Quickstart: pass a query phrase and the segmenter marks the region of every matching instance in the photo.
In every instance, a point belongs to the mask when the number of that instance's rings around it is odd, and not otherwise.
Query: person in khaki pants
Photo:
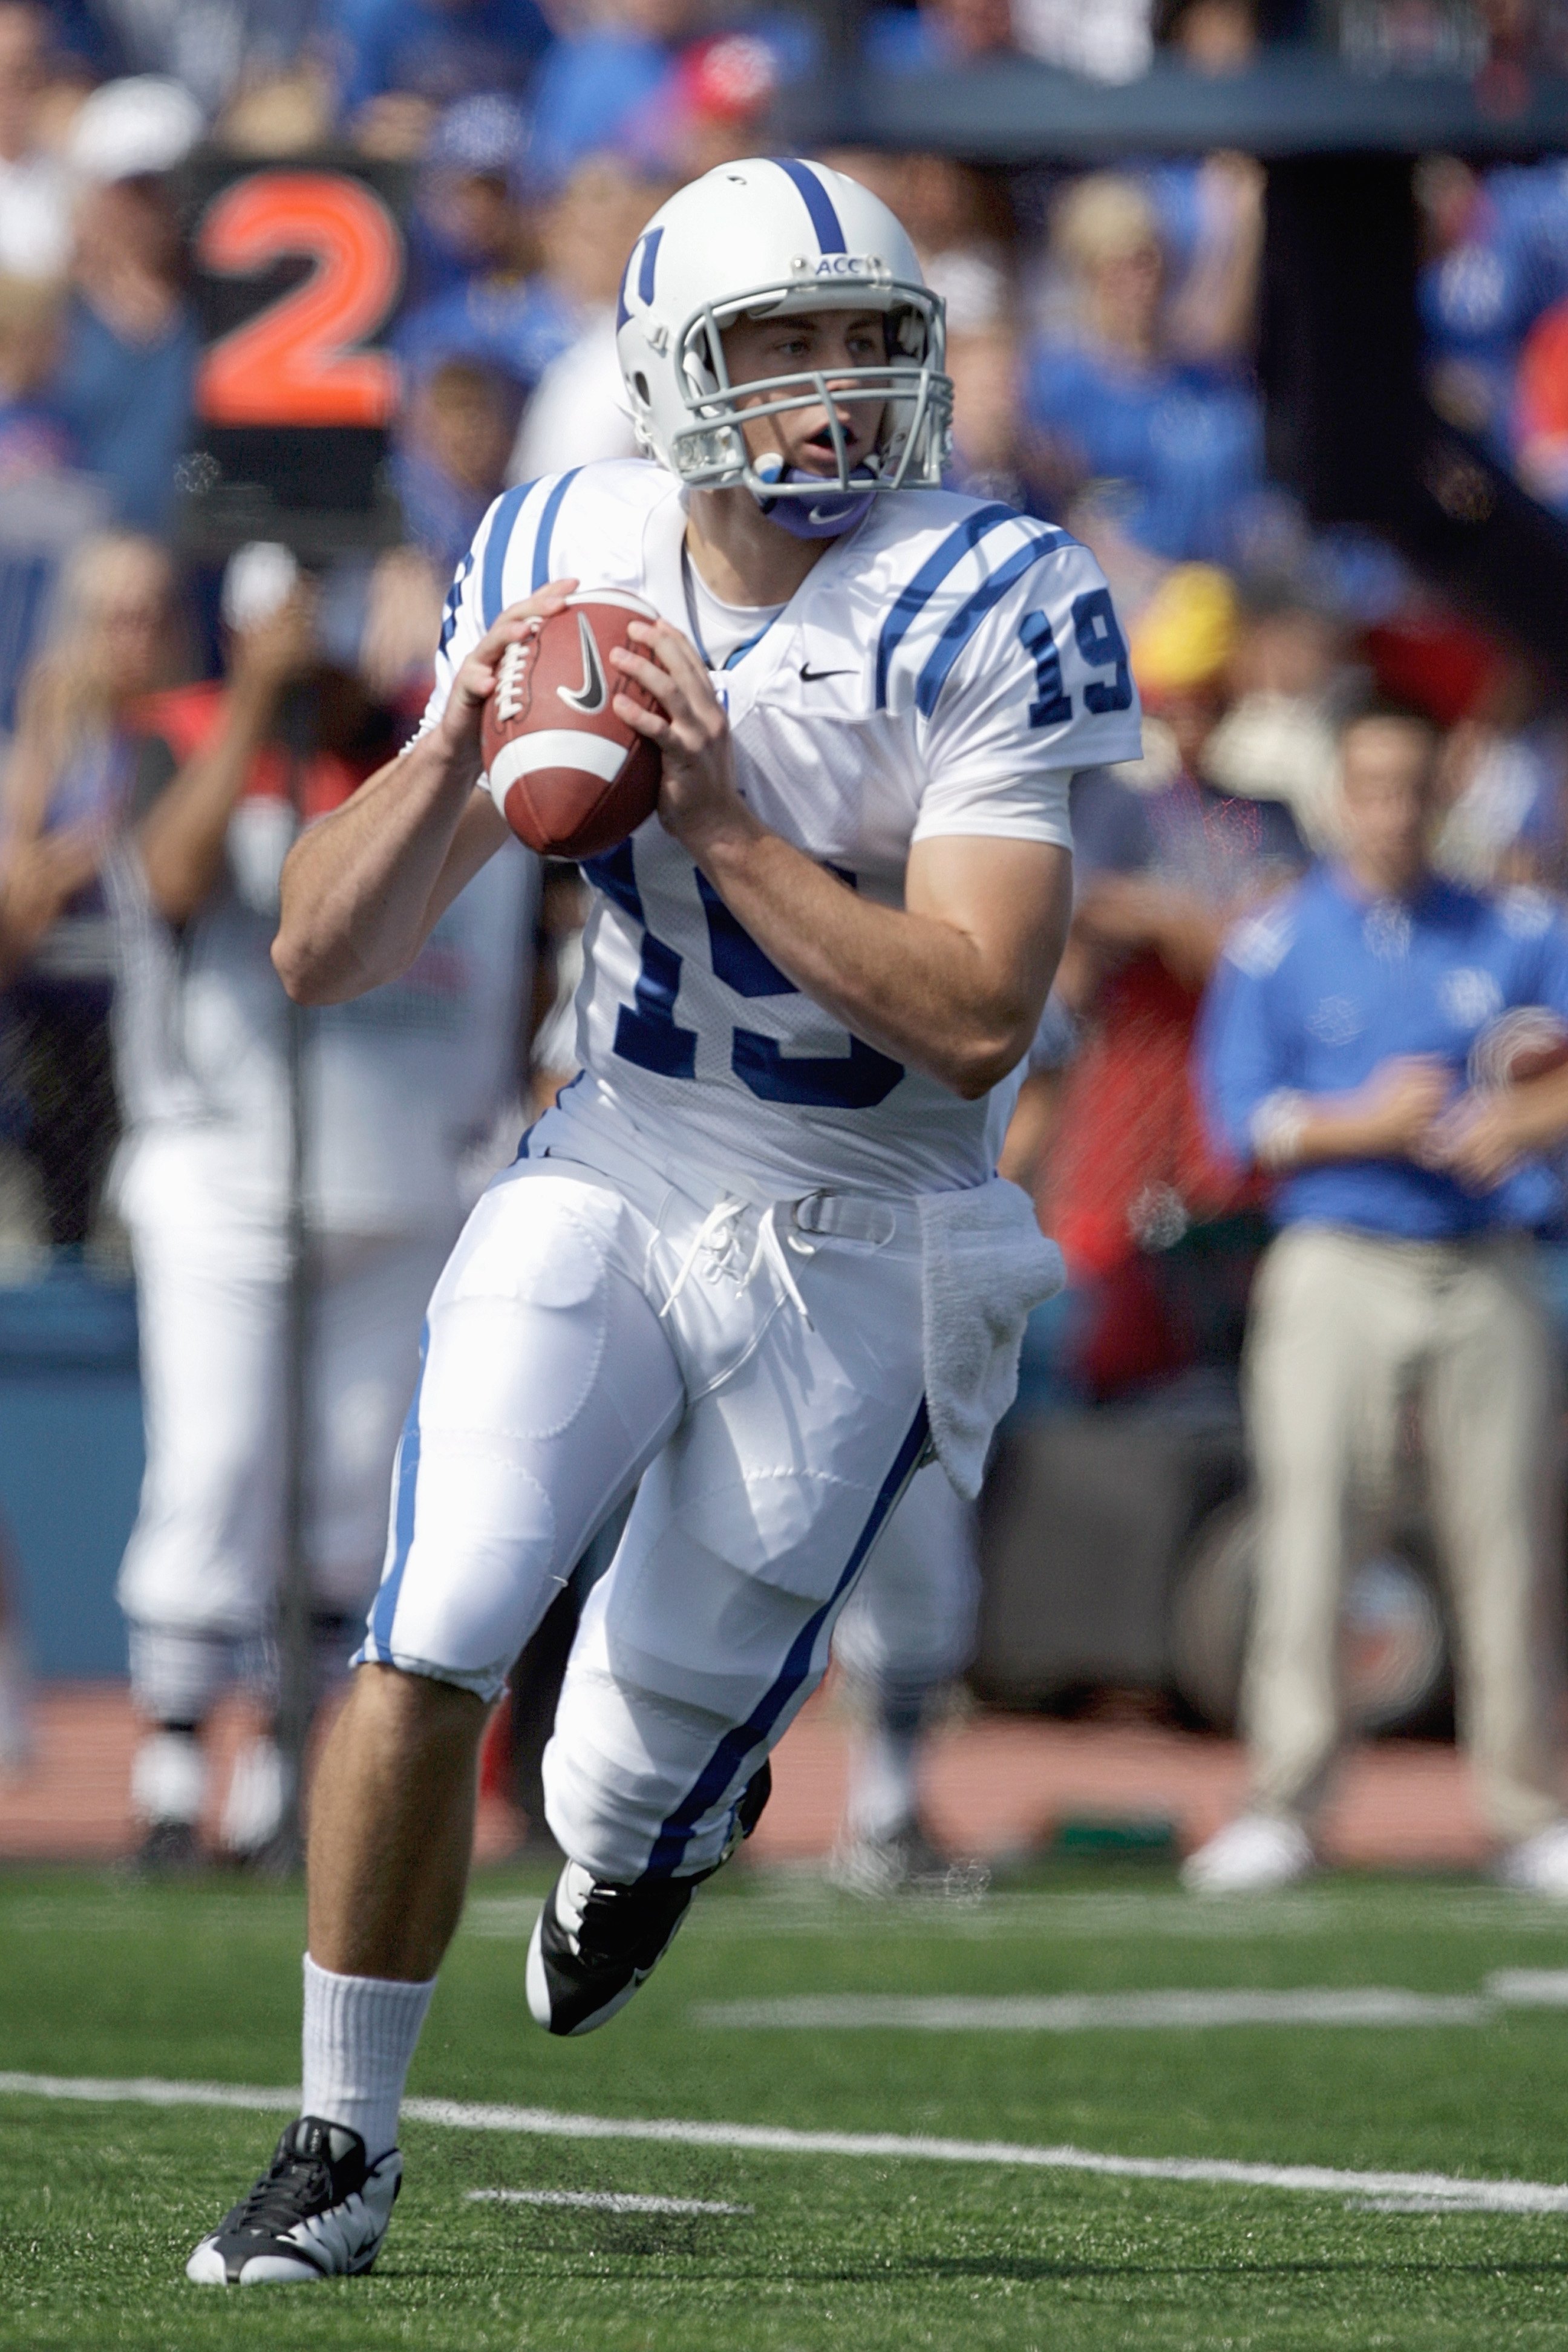
[[[1438,877],[1428,864],[1436,739],[1424,719],[1392,706],[1373,706],[1349,721],[1341,739],[1340,854],[1241,928],[1228,944],[1199,1030],[1199,1076],[1215,1135],[1234,1153],[1279,1178],[1273,1213],[1280,1226],[1255,1286],[1245,1369],[1245,1401],[1259,1501],[1258,1591],[1243,1694],[1253,1784],[1248,1808],[1190,1858],[1183,1876],[1198,1892],[1288,1885],[1313,1866],[1311,1827],[1341,1738],[1334,1637],[1352,1520],[1387,1488],[1405,1402],[1417,1403],[1433,1515],[1452,1586],[1462,1731],[1509,1885],[1568,1897],[1568,1839],[1552,1709],[1559,1650],[1553,1599],[1563,1578],[1559,1362],[1534,1287],[1531,1233],[1560,1207],[1558,1181],[1539,1155],[1568,1134],[1568,1061],[1553,1068],[1553,1039],[1568,1043],[1568,927],[1551,900],[1527,890],[1480,897]]]

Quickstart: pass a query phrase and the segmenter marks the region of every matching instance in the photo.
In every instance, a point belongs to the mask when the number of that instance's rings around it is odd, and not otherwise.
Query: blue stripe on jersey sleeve
[[[777,158],[778,168],[791,180],[803,198],[822,255],[847,253],[847,249],[842,226],[826,185],[809,165],[794,159]]]
[[[481,614],[483,629],[489,630],[500,617],[504,606],[503,574],[511,534],[527,497],[535,485],[531,481],[505,492],[494,509],[486,546],[481,582]]]
[[[987,614],[1015,583],[1045,557],[1067,542],[1067,535],[1058,530],[1032,537],[1029,544],[1007,557],[949,620],[920,675],[916,693],[917,709],[927,719],[932,715],[948,676],[963,650]]]
[[[875,707],[886,708],[888,677],[893,656],[919,615],[941,584],[983,538],[1007,523],[1025,520],[1012,507],[993,503],[974,510],[944,539],[898,594],[883,626],[878,647]]]
[[[535,593],[547,584],[551,576],[551,552],[553,529],[567,489],[582,469],[578,467],[562,474],[550,493],[544,506],[535,541],[531,586]]]

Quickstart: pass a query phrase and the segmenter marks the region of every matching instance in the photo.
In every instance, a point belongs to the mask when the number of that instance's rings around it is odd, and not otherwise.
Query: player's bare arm
[[[663,709],[650,713],[625,695],[616,698],[618,715],[660,746],[664,764],[659,813],[752,938],[799,987],[856,1035],[926,1072],[966,1098],[977,1098],[1005,1077],[1026,1053],[1038,1023],[1071,913],[1071,854],[1052,845],[948,836],[912,846],[907,867],[904,908],[891,909],[858,894],[755,818],[735,789],[727,718],[696,650],[679,630],[662,622],[630,626],[647,655],[616,651],[615,663],[655,695]]]
[[[302,835],[283,866],[280,926],[273,950],[274,963],[290,994],[303,1003],[343,1002],[398,976],[411,963],[441,914],[508,837],[508,828],[488,796],[475,789],[481,771],[480,719],[503,651],[524,634],[531,619],[559,612],[577,583],[562,579],[507,609],[460,665],[440,721],[374,776],[344,805]]]
[[[216,736],[186,762],[162,793],[139,831],[140,854],[150,896],[161,914],[171,923],[185,922],[207,898],[220,877],[230,820],[250,775],[253,761],[274,725],[280,701],[290,681],[307,670],[314,652],[315,604],[311,590],[300,584],[268,619],[235,635],[224,720]]]

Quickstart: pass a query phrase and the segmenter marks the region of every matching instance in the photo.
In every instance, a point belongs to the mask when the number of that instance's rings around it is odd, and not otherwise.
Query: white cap
[[[103,183],[168,171],[183,161],[202,137],[205,120],[201,107],[184,84],[169,77],[145,75],[117,79],[94,90],[79,109],[71,126],[67,151],[68,163],[83,177]]]

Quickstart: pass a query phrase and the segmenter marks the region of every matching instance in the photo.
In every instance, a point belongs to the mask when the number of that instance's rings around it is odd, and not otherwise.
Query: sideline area
[[[934,1735],[927,1787],[932,1828],[947,1844],[990,1858],[1036,1846],[1065,1820],[1169,1819],[1184,1849],[1206,1839],[1242,1801],[1246,1766],[1237,1744],[1209,1735],[1131,1722],[1060,1721],[1042,1717],[981,1713],[947,1724]],[[135,1847],[128,1786],[135,1728],[125,1685],[43,1685],[37,1703],[38,1762],[26,1777],[0,1780],[0,1860],[118,1860]],[[1330,1857],[1361,1868],[1467,1870],[1483,1864],[1488,1846],[1462,1758],[1443,1743],[1395,1739],[1363,1748],[1348,1759],[1324,1833]],[[830,1851],[842,1816],[847,1732],[830,1685],[805,1709],[774,1756],[774,1795],[749,1852],[759,1864],[813,1861]],[[483,1864],[506,1858],[521,1824],[498,1804],[481,1806],[478,1857]],[[231,1705],[218,1718],[215,1805],[246,1717]]]

